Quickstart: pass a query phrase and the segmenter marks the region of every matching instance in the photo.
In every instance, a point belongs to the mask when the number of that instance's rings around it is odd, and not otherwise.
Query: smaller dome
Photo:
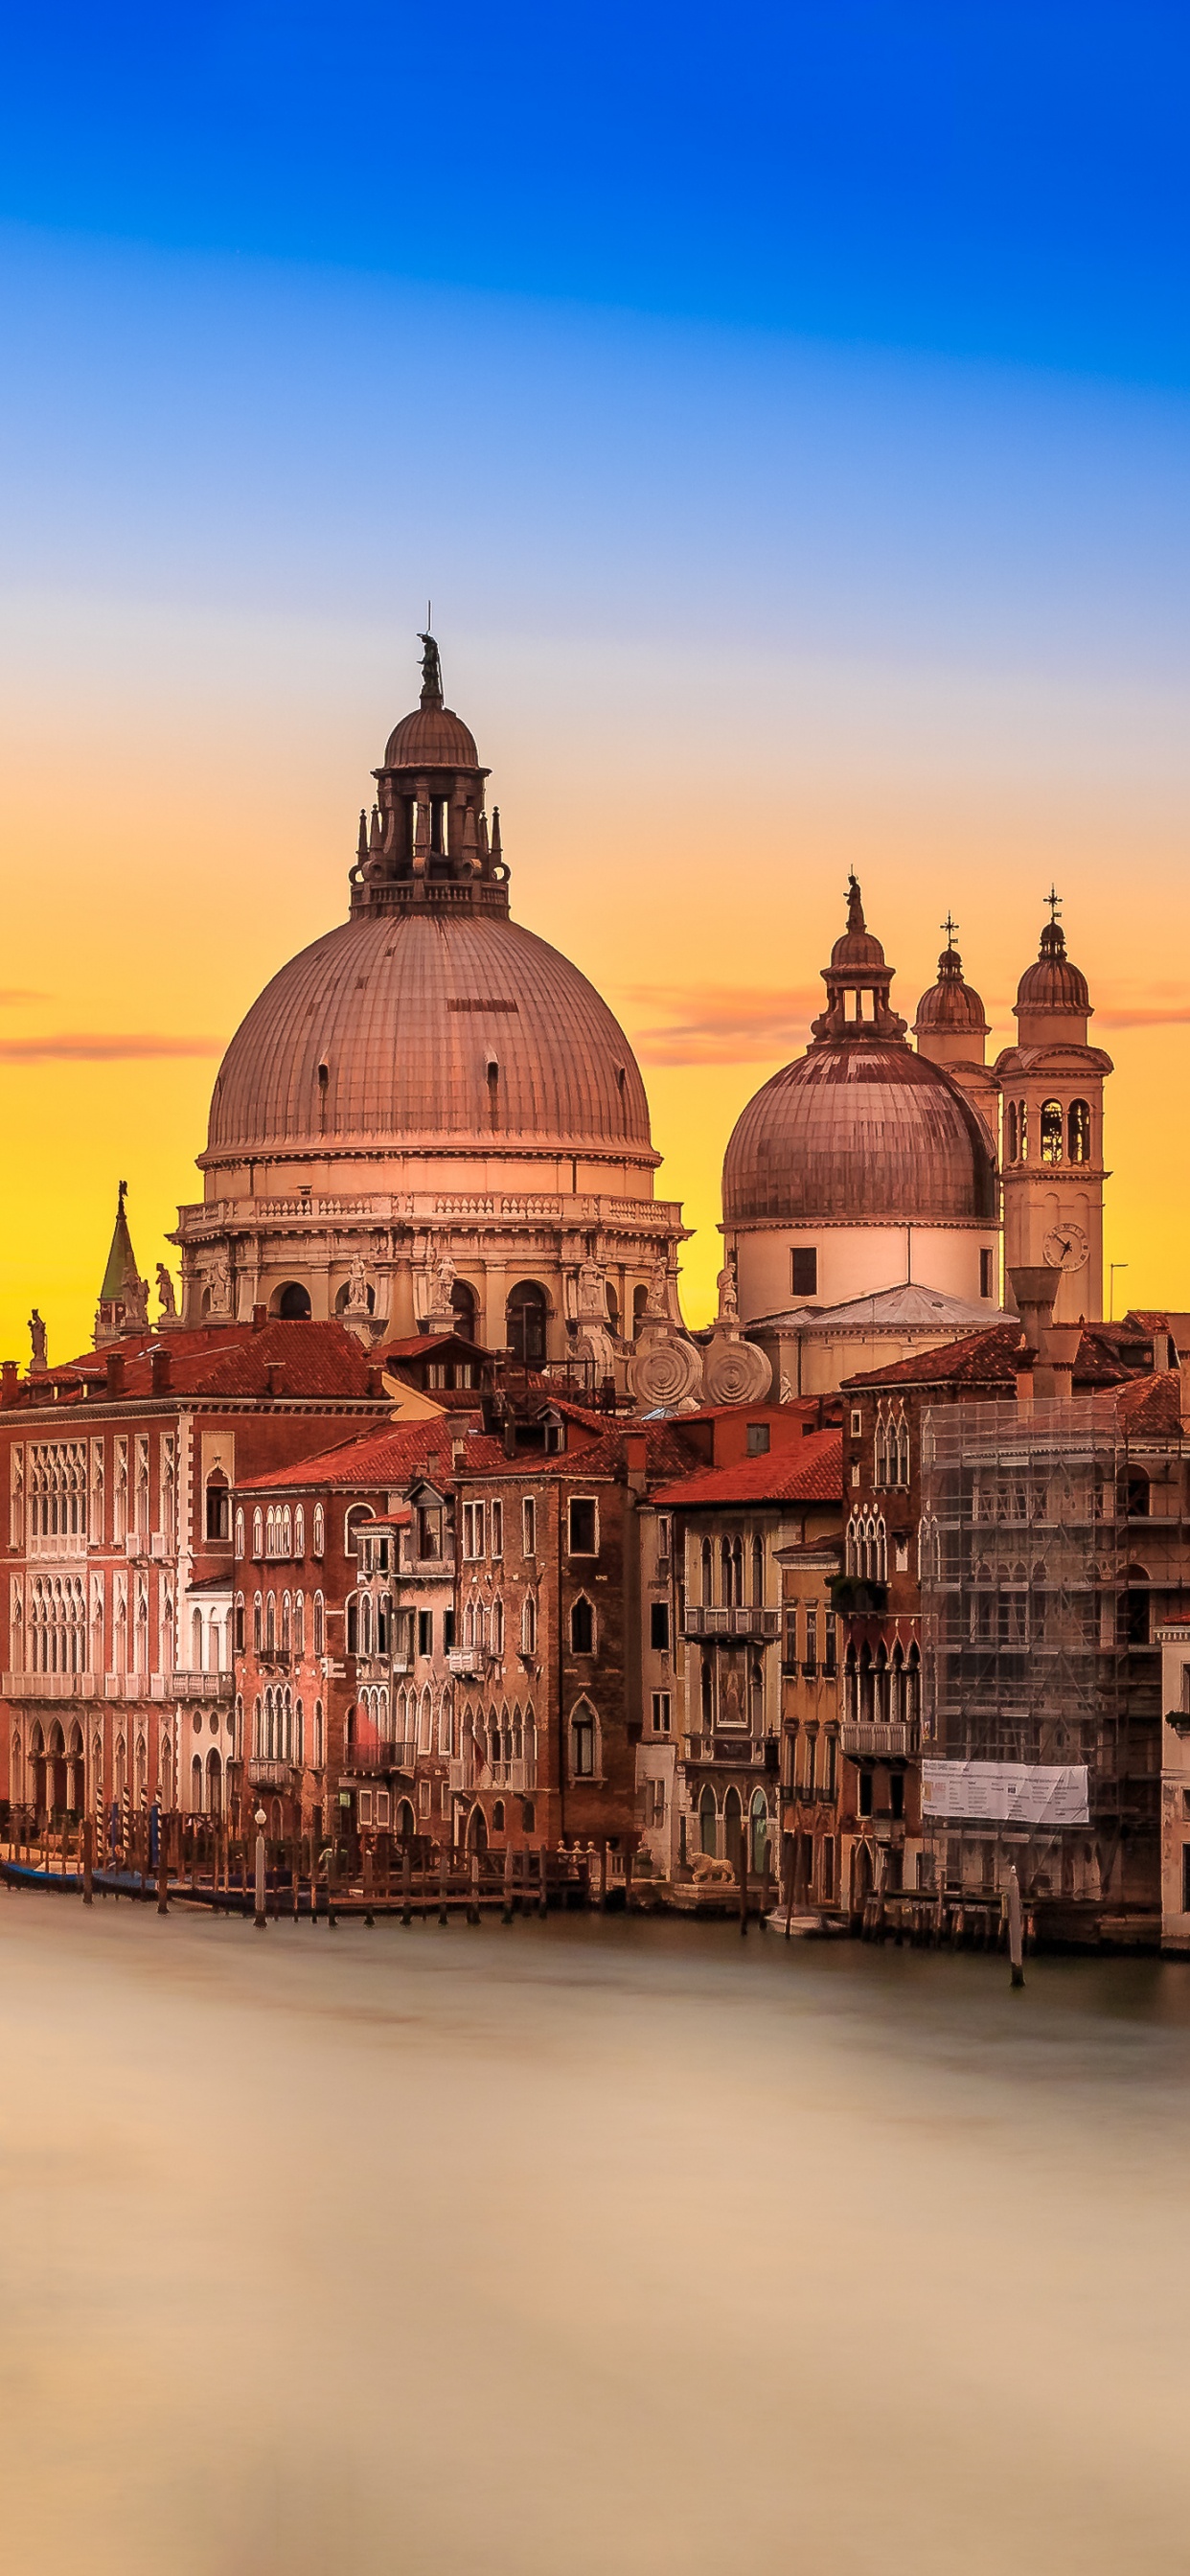
[[[938,957],[938,981],[921,997],[914,1026],[917,1036],[924,1032],[969,1033],[986,1037],[989,1027],[981,998],[963,977],[961,956],[955,948],[948,948]]]
[[[428,703],[407,714],[393,730],[386,747],[384,768],[445,769],[476,769],[480,766],[476,742],[468,726],[449,708]]]
[[[1063,1012],[1085,1018],[1092,1013],[1086,976],[1068,959],[1062,927],[1055,919],[1042,929],[1038,960],[1025,971],[1019,983],[1015,1008],[1017,1013]]]

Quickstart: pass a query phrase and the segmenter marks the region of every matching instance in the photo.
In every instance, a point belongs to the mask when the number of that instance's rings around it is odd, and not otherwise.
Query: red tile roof
[[[1176,1434],[1180,1429],[1181,1380],[1179,1371],[1173,1370],[1146,1375],[1121,1389],[1117,1406],[1119,1417],[1129,1432],[1163,1435]]]
[[[844,1391],[899,1385],[964,1385],[1013,1391],[1022,1336],[1016,1320],[854,1375],[844,1382]],[[1134,1359],[1123,1355],[1136,1352],[1137,1335],[1123,1326],[1096,1323],[1085,1325],[1073,1373],[1075,1387],[1087,1390],[1119,1384],[1140,1374]]]
[[[291,1465],[259,1475],[240,1489],[249,1493],[320,1488],[398,1487],[418,1472],[451,1479],[453,1437],[443,1417],[380,1428],[354,1434]],[[481,1468],[505,1463],[502,1444],[488,1435],[467,1433],[464,1443],[469,1471],[472,1460]]]
[[[627,1443],[645,1445],[644,1471],[650,1484],[691,1471],[699,1462],[677,1423],[635,1421],[609,1428],[602,1417],[602,1436],[577,1449],[558,1453],[521,1455],[508,1458],[499,1443],[486,1444],[499,1452],[490,1471],[511,1478],[569,1477],[584,1481],[623,1481],[628,1467]],[[461,1472],[467,1476],[476,1471],[471,1455],[474,1444],[468,1443],[468,1463]],[[601,1418],[578,1415],[578,1408],[568,1407],[567,1414],[588,1422]],[[474,1462],[486,1470],[487,1461]]]
[[[745,1458],[730,1466],[693,1473],[652,1495],[653,1502],[667,1509],[796,1502],[842,1502],[842,1432],[830,1428],[758,1457]]]
[[[250,1324],[231,1324],[124,1337],[48,1373],[61,1389],[72,1382],[102,1394],[106,1384],[108,1353],[116,1353],[124,1362],[122,1387],[112,1400],[135,1400],[152,1394],[151,1358],[155,1351],[169,1356],[169,1395],[266,1399],[270,1394],[268,1367],[279,1363],[282,1373],[278,1396],[292,1401],[342,1397],[385,1402],[376,1357],[337,1321],[294,1321],[275,1319],[258,1328]],[[36,1404],[41,1380],[23,1381],[22,1394]]]

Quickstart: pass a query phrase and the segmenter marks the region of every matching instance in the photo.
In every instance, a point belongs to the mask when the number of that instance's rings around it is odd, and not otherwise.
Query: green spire
[[[100,1303],[123,1302],[131,1288],[135,1290],[139,1277],[125,1211],[127,1183],[122,1179],[118,1186],[118,1204],[114,1230],[100,1293]]]

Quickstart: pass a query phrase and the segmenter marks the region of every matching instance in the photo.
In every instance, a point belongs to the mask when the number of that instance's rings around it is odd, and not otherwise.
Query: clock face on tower
[[[1045,1236],[1042,1248],[1045,1260],[1051,1267],[1072,1272],[1080,1269],[1088,1262],[1090,1246],[1086,1232],[1079,1224],[1072,1222],[1058,1222]]]

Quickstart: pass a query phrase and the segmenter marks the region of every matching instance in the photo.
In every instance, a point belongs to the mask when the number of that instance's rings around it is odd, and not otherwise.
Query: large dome
[[[976,1115],[943,1070],[896,1040],[871,1040],[819,1044],[772,1078],[745,1108],[730,1139],[723,1168],[724,1217],[729,1223],[757,1220],[798,1225],[827,1221],[932,1224],[995,1222],[995,1170],[988,1140]]]
[[[613,1014],[583,975],[550,945],[500,912],[445,912],[357,914],[306,948],[275,975],[232,1038],[215,1085],[204,1165],[281,1155],[472,1148],[490,1152],[502,1144],[622,1158],[625,1144],[651,1156],[647,1099],[633,1053]]]

